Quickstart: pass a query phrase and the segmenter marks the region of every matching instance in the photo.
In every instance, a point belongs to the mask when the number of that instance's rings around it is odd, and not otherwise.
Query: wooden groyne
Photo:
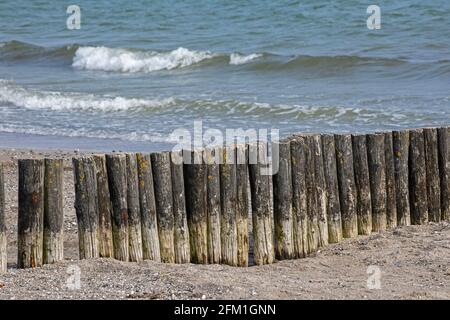
[[[168,152],[112,154],[75,157],[73,161],[80,258],[111,257],[124,261],[154,260],[169,263],[225,264],[242,267],[272,263],[276,260],[303,258],[325,246],[342,240],[407,225],[450,220],[450,128],[443,127],[360,134],[297,134],[270,145],[262,141],[201,150],[180,150]],[[18,264],[19,268],[34,267],[63,260],[62,161],[46,159],[42,160],[19,160],[19,189]],[[4,204],[3,171],[0,165],[0,273],[6,270],[6,227],[4,221]]]

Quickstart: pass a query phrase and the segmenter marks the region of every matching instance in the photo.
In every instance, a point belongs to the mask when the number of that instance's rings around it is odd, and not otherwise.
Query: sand
[[[78,247],[76,217],[74,207],[73,179],[70,158],[76,153],[63,151],[6,150],[0,150],[0,161],[5,162],[6,202],[6,217],[8,229],[8,272],[0,276],[0,299],[450,299],[450,226],[448,222],[434,223],[424,226],[409,226],[369,236],[362,236],[323,248],[316,255],[303,259],[278,262],[272,265],[237,268],[221,265],[165,264],[148,261],[140,263],[126,263],[110,259],[78,260]],[[20,270],[16,268],[17,234],[17,158],[44,157],[44,156],[65,158],[64,196],[65,224],[65,261],[40,268]],[[75,281],[77,270],[80,271],[79,283]]]

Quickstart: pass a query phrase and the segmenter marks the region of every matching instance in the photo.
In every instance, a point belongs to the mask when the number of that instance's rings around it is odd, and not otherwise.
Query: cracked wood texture
[[[142,238],[141,221],[141,215],[139,199],[138,170],[136,154],[132,153],[126,153],[126,165],[127,187],[127,198],[128,220],[129,250],[129,261],[134,262],[138,262],[143,260]]]
[[[64,254],[63,243],[64,241],[63,230],[64,226],[63,223],[64,219],[63,204],[63,159],[45,159],[44,190],[44,224],[43,247],[43,264],[49,264],[64,260]]]
[[[425,145],[423,129],[417,129],[413,130],[410,130],[410,140],[409,163],[409,180],[410,196],[411,218],[411,223],[416,225],[425,224],[428,222],[428,204],[427,193],[426,172]]]
[[[125,154],[106,154],[106,160],[108,177],[112,208],[112,229],[114,253],[114,258],[123,261],[129,261],[130,256],[129,245],[128,214],[127,191],[127,163]]]
[[[87,156],[85,157],[73,158],[73,162],[75,191],[75,204],[78,226],[79,250],[80,259],[87,259],[99,257],[98,228],[98,213],[97,186],[93,157]]]
[[[410,211],[409,178],[409,130],[402,130],[400,131],[393,131],[393,143],[395,183],[396,195],[397,219],[397,225],[410,225],[411,223]]]
[[[43,230],[44,208],[44,178],[45,164],[43,159],[26,159],[18,161],[19,180],[18,185],[18,257],[18,268],[32,268],[42,266],[43,262]]]

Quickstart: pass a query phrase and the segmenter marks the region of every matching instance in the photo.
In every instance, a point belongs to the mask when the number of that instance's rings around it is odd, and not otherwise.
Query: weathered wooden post
[[[170,152],[171,162],[171,175],[173,198],[174,231],[174,240],[175,262],[178,263],[189,263],[191,260],[191,254],[189,230],[188,225],[186,204],[185,195],[185,181],[183,171],[183,151],[179,150]]]
[[[98,217],[97,194],[97,186],[94,163],[92,157],[86,155],[85,157],[73,158],[74,181],[75,189],[75,207],[78,225],[79,251],[80,259],[87,259],[99,257],[98,242]]]
[[[304,137],[306,146],[305,151],[306,188],[307,196],[308,219],[307,226],[307,243],[308,253],[312,253],[317,251],[319,243],[318,215],[317,200],[317,195],[315,173],[315,148],[314,137],[311,135],[305,135]]]
[[[427,190],[428,212],[428,217],[429,221],[439,222],[441,219],[441,200],[440,183],[439,160],[439,156],[438,133],[436,128],[424,128],[425,154],[426,170]]]
[[[23,160],[19,160],[18,165],[19,174],[18,195],[19,206],[18,211],[18,268],[31,268],[42,266],[43,262],[43,229],[44,207],[44,175],[45,165],[43,159],[27,159]]]
[[[306,145],[304,137],[300,136],[296,136],[290,141],[291,149],[292,183],[292,201],[293,223],[293,235],[295,256],[298,258],[303,258],[307,256],[308,252],[307,244],[308,242],[307,237],[308,227],[307,229],[308,217],[307,197],[306,186],[306,162],[305,153]]]
[[[190,241],[191,245],[191,261],[195,263],[204,264],[208,263],[207,232],[207,177],[206,166],[203,161],[203,156],[201,150],[189,151],[186,150],[187,156],[184,156],[188,163],[185,162],[184,167],[186,198],[186,205],[188,221]]]
[[[7,270],[7,230],[5,220],[5,199],[4,176],[3,163],[0,162],[0,274],[5,273]]]
[[[129,261],[134,262],[138,262],[143,260],[142,237],[141,220],[141,216],[139,200],[138,170],[136,154],[130,153],[126,153],[126,166],[127,188],[127,197],[128,219],[129,252]]]
[[[273,181],[274,216],[275,228],[275,250],[276,258],[280,260],[294,258],[293,228],[292,205],[292,181],[291,160],[290,145],[289,141],[282,141],[272,144],[273,155],[278,153],[278,159],[274,158],[272,160],[274,170]]]
[[[138,168],[139,190],[139,197],[141,213],[142,236],[143,246],[143,259],[148,260],[161,261],[157,219],[154,188],[153,183],[153,175],[152,171],[151,158],[150,154],[137,153]]]
[[[334,135],[328,134],[324,134],[322,137],[322,144],[324,163],[324,171],[327,194],[327,209],[328,231],[328,237],[329,243],[339,243],[342,239],[342,230],[341,213],[339,195],[339,191],[337,171],[336,155],[336,151]]]
[[[402,130],[400,131],[393,131],[393,144],[395,176],[396,203],[397,209],[397,221],[398,225],[411,225],[410,211],[409,188],[409,130]]]
[[[45,159],[44,188],[44,223],[43,246],[43,264],[49,264],[63,260],[64,256],[63,241],[64,243],[63,228],[63,222],[64,218],[63,207],[63,159]]]
[[[369,165],[370,184],[372,204],[372,231],[377,232],[385,231],[387,223],[386,220],[386,202],[387,198],[386,187],[385,159],[384,134],[367,134],[368,163]]]
[[[236,213],[236,204],[237,188],[236,181],[236,150],[234,145],[223,147],[223,162],[220,166],[221,199],[221,210],[222,214],[221,223],[221,243],[222,263],[237,267],[237,236]]]
[[[221,238],[220,223],[221,215],[220,192],[220,173],[219,168],[221,151],[220,148],[208,148],[204,150],[203,156],[207,169],[207,202],[208,226],[207,230],[208,234],[208,262],[212,264],[217,264],[221,262]]]
[[[161,152],[159,153],[152,153],[151,158],[153,174],[156,209],[158,224],[158,231],[160,247],[160,253],[161,261],[167,263],[175,263],[174,238],[174,227],[173,202],[170,157],[170,152]]]
[[[414,224],[426,224],[428,221],[428,207],[427,192],[426,173],[425,146],[423,129],[417,129],[413,130],[410,130],[410,140],[409,163],[409,176],[411,223]]]
[[[318,212],[318,246],[321,247],[328,245],[328,233],[327,210],[327,204],[328,198],[326,185],[324,171],[324,161],[323,157],[321,135],[313,135],[314,153],[314,170],[316,193],[316,204]]]
[[[99,256],[107,258],[114,256],[113,249],[112,228],[112,224],[111,220],[112,214],[111,202],[106,165],[106,159],[104,154],[95,154],[93,158],[95,166],[96,179],[97,183],[97,193],[98,215],[99,221],[98,226],[99,240]]]
[[[384,147],[385,145],[385,165],[386,187],[386,212],[387,228],[390,229],[397,227],[397,219],[398,221],[397,212],[396,199],[395,174],[394,152],[393,145],[393,136],[392,132],[385,132]]]
[[[357,196],[353,160],[352,139],[350,134],[343,134],[341,135],[335,135],[337,166],[340,202],[342,223],[343,237],[348,238],[356,237],[358,233],[357,216],[356,206]]]
[[[127,174],[126,155],[122,154],[106,154],[106,160],[109,186],[112,208],[112,229],[114,253],[114,258],[123,261],[129,261],[129,244],[128,221],[127,185]]]
[[[267,142],[261,141],[249,144],[248,149],[249,155],[249,172],[251,196],[252,217],[254,246],[254,260],[256,265],[271,264],[274,260],[274,254],[273,231],[270,217],[272,213],[270,195],[270,175],[266,171],[268,162],[267,147]]]
[[[449,221],[450,219],[450,129],[446,127],[438,128],[439,154],[439,167],[440,175],[441,197],[441,219]]]
[[[356,134],[352,136],[353,159],[354,163],[355,181],[357,192],[357,200],[356,204],[358,223],[358,234],[363,235],[369,235],[372,231],[372,211],[370,185],[369,169],[367,151],[366,135],[362,134]]]
[[[249,247],[248,222],[249,211],[248,186],[248,150],[246,145],[236,145],[236,179],[237,189],[236,202],[237,240],[238,266],[243,267],[248,267]]]

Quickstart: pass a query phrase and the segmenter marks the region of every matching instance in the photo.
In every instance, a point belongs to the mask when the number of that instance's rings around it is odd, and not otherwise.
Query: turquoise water
[[[336,4],[325,1],[120,1],[116,0],[74,1],[81,9],[81,30],[67,30],[66,1],[18,1],[2,0],[0,4],[0,146],[133,150],[161,149],[174,142],[171,133],[178,128],[193,130],[194,120],[203,120],[203,128],[277,128],[282,136],[295,132],[326,132],[363,131],[446,124],[450,124],[450,2],[441,0],[426,3],[422,1],[380,1],[373,3],[366,1],[342,1]],[[366,7],[375,3],[381,7],[381,30],[368,30]]]

